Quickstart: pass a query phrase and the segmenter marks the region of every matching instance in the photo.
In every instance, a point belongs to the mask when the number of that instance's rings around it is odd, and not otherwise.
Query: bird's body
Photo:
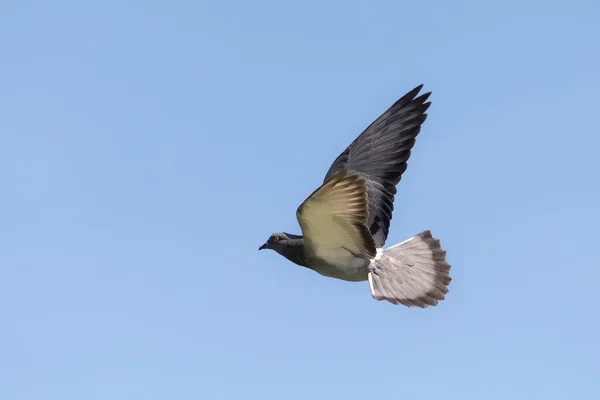
[[[368,277],[370,260],[354,256],[353,254],[342,248],[343,249],[332,249],[331,251],[314,258],[309,258],[307,265],[321,275],[342,280],[354,282],[366,281]]]
[[[431,103],[425,103],[430,93],[415,97],[421,89],[421,85],[401,98],[377,119],[342,152],[330,167],[321,186],[316,190],[298,207],[297,217],[304,236],[275,232],[260,249],[268,248],[274,250],[296,264],[309,268],[324,276],[354,282],[369,281],[371,293],[375,299],[408,306],[425,307],[436,304],[445,297],[451,279],[449,275],[450,266],[446,261],[446,253],[429,231],[422,232],[397,245],[383,249],[389,230],[397,184],[407,167],[407,163],[416,138],[426,117],[425,112]]]
[[[344,249],[334,249],[326,254],[312,255],[305,250],[304,239],[300,236],[282,232],[274,234],[286,241],[286,250],[282,255],[295,264],[311,269],[324,276],[354,282],[366,281],[368,276],[370,260],[355,256],[351,253]]]

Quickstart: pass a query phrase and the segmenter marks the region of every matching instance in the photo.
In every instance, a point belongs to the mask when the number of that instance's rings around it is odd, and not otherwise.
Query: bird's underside
[[[401,98],[368,127],[335,160],[326,175],[323,184],[317,189],[298,207],[297,217],[303,236],[292,235],[283,233],[273,234],[261,248],[271,248],[295,263],[312,269],[322,275],[348,281],[368,281],[372,296],[376,299],[411,307],[415,306],[423,308],[436,305],[445,298],[451,278],[449,274],[450,266],[446,261],[446,252],[441,248],[439,240],[432,237],[429,231],[422,232],[397,245],[383,249],[389,230],[393,212],[397,185],[406,169],[416,139],[427,116],[429,92],[417,97],[419,86]]]

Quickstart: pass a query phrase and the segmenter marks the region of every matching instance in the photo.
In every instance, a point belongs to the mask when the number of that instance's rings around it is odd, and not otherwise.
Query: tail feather
[[[438,239],[433,238],[430,231],[426,230],[401,243],[382,251],[376,259],[372,261],[368,278],[372,296],[377,300],[385,300],[395,304],[400,304],[410,307],[417,307],[424,308],[437,305],[439,301],[444,300],[451,278],[449,274],[451,266],[446,261],[446,251],[442,248]]]

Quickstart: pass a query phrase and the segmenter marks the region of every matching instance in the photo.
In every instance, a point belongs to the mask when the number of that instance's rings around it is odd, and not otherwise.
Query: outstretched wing
[[[386,111],[356,138],[336,159],[327,173],[324,182],[326,182],[340,170],[347,169],[350,175],[357,174],[366,180],[368,195],[368,218],[367,225],[378,249],[383,246],[387,238],[394,207],[393,202],[397,192],[396,187],[407,167],[407,162],[409,158],[422,124],[427,118],[426,111],[431,103],[426,101],[432,92],[416,97],[423,85],[420,85],[401,98]]]
[[[347,175],[347,170],[341,170],[314,192],[298,207],[297,218],[302,230],[304,237],[305,250],[314,256],[322,259],[335,261],[335,255],[342,251],[350,252],[357,257],[372,258],[376,256],[376,247],[367,225],[368,214],[367,191],[364,179],[357,175]]]

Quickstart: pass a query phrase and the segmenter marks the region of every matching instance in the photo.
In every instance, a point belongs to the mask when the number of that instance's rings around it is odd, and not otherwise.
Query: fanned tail
[[[449,274],[451,266],[446,261],[446,251],[442,248],[438,239],[433,238],[430,231],[426,230],[401,243],[383,250],[378,258],[374,259],[371,263],[368,279],[372,296],[377,300],[385,300],[395,304],[400,304],[410,307],[417,307],[424,308],[437,305],[439,301],[443,300],[448,292],[448,286],[452,280]]]

